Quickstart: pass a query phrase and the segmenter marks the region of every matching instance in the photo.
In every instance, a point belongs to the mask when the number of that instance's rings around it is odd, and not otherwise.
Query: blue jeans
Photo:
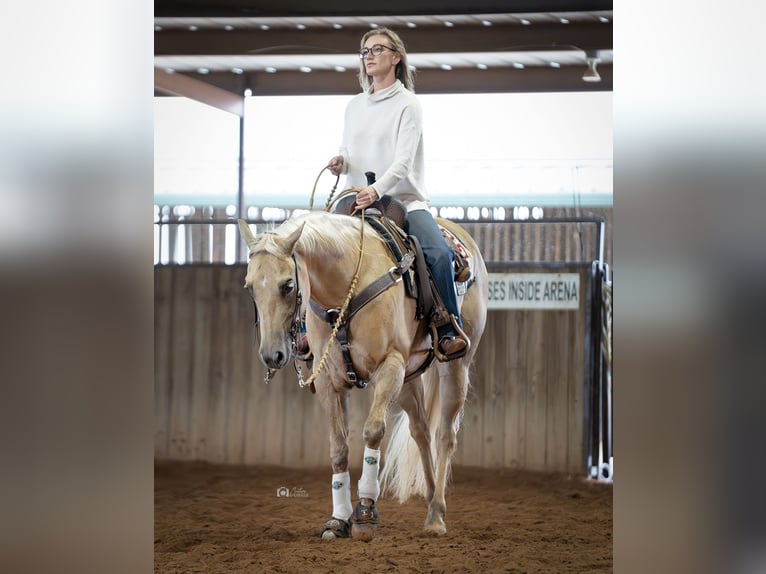
[[[439,228],[430,212],[425,209],[408,212],[407,217],[406,232],[410,235],[414,235],[419,240],[427,263],[438,291],[448,312],[456,317],[458,324],[462,330],[462,324],[458,307],[455,285],[453,260],[454,254],[447,244]],[[439,338],[456,334],[452,326],[449,324],[438,328]]]

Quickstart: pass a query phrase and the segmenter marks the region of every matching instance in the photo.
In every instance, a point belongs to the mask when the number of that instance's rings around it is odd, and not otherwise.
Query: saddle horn
[[[368,208],[377,209],[381,215],[385,215],[387,210],[387,205],[384,205],[380,196],[378,193],[378,199],[373,202]],[[373,185],[376,181],[376,173],[369,171],[365,172],[365,176],[367,180],[367,185],[369,186]]]

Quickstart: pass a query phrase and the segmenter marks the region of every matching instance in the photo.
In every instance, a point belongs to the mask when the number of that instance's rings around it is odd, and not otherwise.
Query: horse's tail
[[[407,501],[413,495],[426,495],[426,484],[419,450],[409,431],[409,417],[403,410],[394,416],[385,453],[383,470],[381,472],[381,486],[383,494],[396,498],[402,503]],[[437,367],[431,366],[422,377],[424,388],[424,403],[429,430],[432,459],[436,464],[438,439],[437,435],[440,417],[440,381]],[[462,411],[456,421],[456,432],[462,421]]]

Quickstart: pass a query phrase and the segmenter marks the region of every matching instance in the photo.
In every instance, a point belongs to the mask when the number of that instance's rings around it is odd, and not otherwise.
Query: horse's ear
[[[251,230],[248,224],[243,219],[238,219],[238,223],[240,231],[241,236],[245,241],[248,246],[248,248],[252,250],[253,244],[257,241]]]
[[[295,245],[301,234],[305,225],[305,222],[299,226],[301,227],[296,228],[291,234],[284,239],[282,246],[286,255],[292,255],[295,249]]]

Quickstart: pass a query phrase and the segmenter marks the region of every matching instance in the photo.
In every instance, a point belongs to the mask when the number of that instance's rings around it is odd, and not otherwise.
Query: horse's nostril
[[[275,355],[275,360],[276,364],[281,366],[283,364],[284,360],[284,354],[280,351],[278,351]]]

